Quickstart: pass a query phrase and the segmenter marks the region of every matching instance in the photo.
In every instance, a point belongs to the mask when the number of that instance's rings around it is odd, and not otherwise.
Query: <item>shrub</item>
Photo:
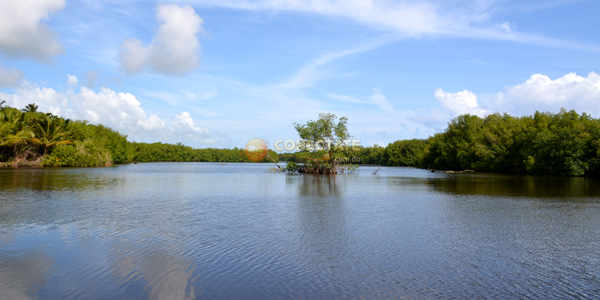
[[[42,165],[47,166],[61,167],[65,166],[80,167],[108,166],[112,164],[110,152],[103,147],[97,146],[92,140],[87,140],[82,142],[76,142],[72,145],[63,145],[55,147],[50,154],[45,155]]]

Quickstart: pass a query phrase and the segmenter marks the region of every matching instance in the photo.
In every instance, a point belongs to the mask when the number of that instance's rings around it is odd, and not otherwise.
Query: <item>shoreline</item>
[[[25,162],[0,162],[0,168],[43,168],[43,167],[40,162],[31,162],[27,161]]]

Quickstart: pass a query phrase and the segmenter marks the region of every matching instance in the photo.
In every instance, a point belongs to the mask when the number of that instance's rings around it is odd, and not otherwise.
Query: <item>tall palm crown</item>
[[[72,142],[66,139],[69,133],[66,129],[70,121],[63,121],[53,118],[45,116],[33,129],[33,133],[35,134],[35,138],[30,139],[32,142],[41,146],[44,148],[44,156],[49,148],[52,148],[59,145],[72,144]]]
[[[37,112],[37,110],[39,106],[34,103],[30,103],[32,104],[28,104],[24,109],[21,110],[24,112],[33,112],[33,113]]]

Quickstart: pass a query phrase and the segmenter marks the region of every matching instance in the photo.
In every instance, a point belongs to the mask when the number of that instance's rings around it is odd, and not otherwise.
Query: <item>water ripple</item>
[[[226,169],[218,164],[178,164],[158,163],[87,169],[0,170],[0,299],[379,299],[550,298],[573,299],[600,297],[600,228],[597,217],[600,212],[599,181],[587,178],[554,178],[489,174],[446,175],[405,168],[383,168],[379,177],[371,176],[369,166],[361,174],[346,176],[303,176],[264,173],[265,164],[229,164]]]

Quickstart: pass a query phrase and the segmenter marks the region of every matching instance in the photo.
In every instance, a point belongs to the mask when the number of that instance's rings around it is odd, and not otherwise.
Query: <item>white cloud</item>
[[[508,22],[503,22],[505,23],[497,24],[496,23],[496,27],[505,31],[508,33],[510,33],[512,31],[512,27],[514,27]]]
[[[174,127],[181,135],[185,140],[199,141],[205,144],[216,144],[216,141],[211,137],[212,135],[209,129],[205,126],[198,126],[195,122],[191,117],[189,112],[183,112],[180,114],[176,115],[172,123]]]
[[[327,96],[331,97],[331,98],[347,102],[354,103],[362,103],[360,104],[369,103],[366,101],[360,100],[350,96],[346,95],[330,93],[325,92]]]
[[[211,90],[213,91],[206,92],[201,94],[200,97],[201,100],[207,100],[217,95],[218,95],[218,90]]]
[[[35,85],[24,79],[21,84],[17,88],[15,94],[0,93],[0,97],[6,100],[8,105],[13,107],[22,108],[31,103],[35,103],[40,106],[40,110],[50,112],[54,114],[70,117],[73,115],[73,111],[69,111],[67,98],[65,94],[56,92],[54,89],[45,87],[41,88]]]
[[[296,89],[310,86],[316,82],[320,81],[329,77],[331,77],[331,75],[318,69],[328,63],[346,56],[374,49],[395,40],[388,37],[384,37],[374,42],[366,43],[358,47],[323,55],[313,60],[307,64],[292,77],[289,79],[276,85],[271,86],[268,88],[283,89]]]
[[[489,23],[493,12],[497,11],[497,7],[503,5],[503,1],[493,0],[474,1],[464,0],[452,1],[434,0],[412,1],[374,0],[295,0],[291,1],[273,0],[192,0],[193,3],[206,6],[254,11],[295,12],[315,14],[349,19],[377,29],[392,32],[402,38],[426,36],[446,36],[503,40],[534,44],[546,46],[598,52],[600,48],[597,44],[589,44],[548,38],[540,35],[516,32],[514,24],[504,22],[497,25]]]
[[[153,131],[162,129],[165,123],[156,115],[152,115],[148,116],[145,111],[141,108],[141,103],[137,100],[135,96],[129,93],[117,93],[103,86],[98,94],[86,87],[80,87],[80,93],[68,93],[69,103],[79,117],[97,123],[107,126],[126,133],[133,134],[144,131]]]
[[[87,120],[95,124],[102,124],[129,136],[133,139],[147,141],[182,142],[198,146],[216,144],[214,136],[207,127],[198,125],[196,120],[187,112],[180,113],[173,119],[170,126],[157,115],[147,113],[142,109],[140,101],[133,94],[120,92],[118,93],[106,87],[102,87],[98,93],[86,87],[81,87],[79,94],[70,89],[64,93],[58,92],[51,88],[41,87],[24,80],[14,94],[0,93],[1,98],[7,100],[8,105],[19,108],[23,107],[30,103],[36,103],[44,111],[68,118]],[[69,76],[69,80],[71,83],[76,76]]]
[[[67,87],[72,88],[77,86],[78,84],[78,80],[76,76],[74,75],[67,74],[68,78],[67,85]]]
[[[135,74],[148,69],[153,72],[158,72],[173,75],[181,76],[198,67],[200,59],[199,57],[200,45],[197,35],[202,29],[203,20],[197,15],[192,7],[188,5],[181,6],[174,4],[157,6],[156,20],[160,25],[151,43],[147,46],[142,46],[142,41],[132,38],[127,39],[120,45],[120,57],[121,69],[129,74]]]
[[[210,131],[205,127],[198,127],[190,116],[190,112],[181,112],[183,113],[177,115],[174,120],[173,123],[179,126],[183,124],[183,127],[188,128],[195,132],[202,134],[206,134],[209,135]]]
[[[434,94],[436,98],[442,107],[452,112],[453,116],[457,116],[463,114],[469,114],[476,115],[482,117],[491,113],[488,109],[483,108],[479,106],[476,96],[471,92],[467,90],[461,91],[462,92],[450,93],[445,92],[440,88],[436,89]]]
[[[554,80],[545,75],[535,74],[521,84],[506,87],[503,92],[498,92],[491,97],[489,108],[482,107],[478,102],[476,95],[467,90],[454,93],[448,93],[439,88],[435,92],[435,96],[441,106],[446,111],[436,110],[430,110],[429,116],[414,119],[420,123],[439,123],[445,118],[454,117],[461,114],[473,114],[482,117],[493,112],[513,114],[519,116],[530,115],[537,111],[557,113],[563,108],[581,113],[585,112],[596,117],[600,116],[600,75],[592,71],[585,77],[570,73]],[[449,116],[444,112],[450,112]]]
[[[378,89],[374,89],[374,93],[371,95],[369,99],[370,99],[372,103],[380,107],[383,111],[387,113],[387,114],[394,115],[396,112],[392,105],[387,101],[386,96],[381,93]]]
[[[504,92],[497,93],[492,101],[494,108],[498,111],[514,113],[519,115],[528,114],[532,114],[535,110],[557,112],[562,108],[569,110],[574,109],[579,113],[586,112],[596,116],[600,116],[600,75],[594,72],[590,72],[587,77],[578,76],[574,73],[570,73],[554,80],[545,75],[539,74],[534,74],[527,80],[521,84],[506,87]]]
[[[0,66],[0,88],[5,87],[10,87],[17,86],[19,83],[24,77],[23,73],[19,70],[12,68],[6,68],[2,66]]]
[[[220,0],[195,1],[207,5],[249,10],[295,11],[342,17],[348,18],[385,29],[392,29],[410,35],[416,35],[424,33],[433,33],[439,31],[444,21],[436,11],[436,5],[423,2],[415,3],[384,1],[360,0],[349,1],[329,0],[307,0],[285,1],[274,0],[244,1]]]
[[[0,53],[12,58],[26,58],[31,57],[37,60],[47,62],[52,62],[53,56],[64,52],[63,48],[56,40],[57,34],[41,21],[47,20],[49,15],[62,10],[66,4],[65,0],[1,0],[0,5]]]

